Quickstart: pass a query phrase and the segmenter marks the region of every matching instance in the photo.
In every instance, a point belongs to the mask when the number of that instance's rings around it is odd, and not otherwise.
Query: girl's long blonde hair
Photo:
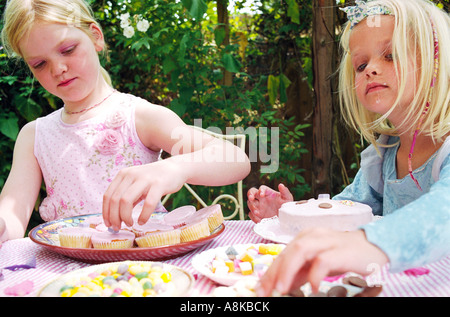
[[[6,6],[3,18],[4,25],[1,34],[1,39],[5,50],[10,57],[17,57],[24,58],[20,49],[19,42],[29,31],[35,22],[56,23],[70,25],[78,28],[92,38],[92,34],[90,30],[90,26],[93,22],[100,29],[102,28],[95,19],[91,8],[82,0],[8,0]],[[110,76],[102,66],[101,68],[102,75],[108,84],[112,85]],[[106,43],[102,53],[106,54]]]
[[[342,58],[340,66],[339,81],[339,95],[341,110],[345,120],[350,126],[360,133],[364,139],[377,146],[376,140],[379,134],[398,135],[398,130],[407,127],[417,127],[420,118],[432,91],[430,107],[421,125],[420,133],[431,137],[435,140],[441,141],[450,132],[449,83],[450,61],[450,37],[449,33],[450,23],[449,15],[427,0],[376,0],[367,3],[368,6],[383,6],[389,9],[391,13],[395,18],[395,27],[392,41],[394,61],[394,68],[398,69],[399,87],[399,94],[394,104],[388,113],[381,115],[369,111],[358,101],[355,91],[355,73],[352,66],[349,45],[351,30],[349,23],[345,26],[341,39]],[[387,117],[394,108],[398,106],[401,97],[405,89],[415,89],[414,99],[406,112],[401,127],[393,127]],[[434,47],[433,24],[436,30],[439,43],[439,53],[437,79],[431,91],[431,84],[434,72]],[[417,73],[416,87],[406,87],[405,80],[401,80],[410,72]],[[408,69],[408,62],[411,58],[414,63],[414,69]]]

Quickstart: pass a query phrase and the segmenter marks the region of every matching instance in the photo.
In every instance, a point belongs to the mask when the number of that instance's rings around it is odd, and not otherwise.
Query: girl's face
[[[392,39],[394,28],[394,17],[386,15],[381,15],[380,22],[377,26],[368,25],[367,20],[360,22],[352,31],[349,44],[351,55],[351,59],[355,73],[356,94],[358,99],[364,106],[368,110],[383,115],[391,108],[397,98],[399,85],[397,76],[394,66],[392,51]],[[414,81],[415,75],[407,75],[406,82],[406,88],[399,104],[399,111],[395,111],[390,114],[389,118],[394,125],[400,122],[404,119],[401,114],[403,109],[411,103],[414,93]],[[412,69],[412,63],[409,62],[408,69]]]
[[[97,53],[103,49],[103,36],[100,30],[93,23],[91,26],[92,38],[78,28],[68,25],[52,23],[35,23],[26,37],[19,43],[24,59],[36,78],[47,91],[59,97],[65,102],[70,102],[74,103],[83,100],[89,96],[100,83],[101,76],[99,59]]]

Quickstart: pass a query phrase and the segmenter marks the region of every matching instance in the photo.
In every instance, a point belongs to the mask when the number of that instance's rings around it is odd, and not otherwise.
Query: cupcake
[[[209,225],[208,224],[208,220],[206,219],[195,219],[180,228],[181,232],[180,238],[181,242],[185,242],[197,240],[201,238],[206,237],[210,235]]]
[[[224,219],[222,212],[221,207],[219,204],[215,204],[201,209],[196,212],[192,215],[192,219],[207,219],[208,221],[209,228],[210,232],[211,232],[217,228],[223,223]]]
[[[188,205],[187,206],[183,206],[179,207],[164,215],[163,219],[162,219],[165,224],[173,226],[174,228],[178,228],[181,227],[186,224],[187,219],[192,215],[195,213],[196,209],[194,206]]]
[[[100,215],[95,215],[97,216],[92,216],[86,217],[85,221],[81,224],[83,227],[87,227],[95,229],[98,225],[103,223],[103,217]]]
[[[118,232],[102,231],[97,231],[93,233],[91,238],[92,244],[95,249],[121,249],[132,248],[134,243],[135,236],[132,232],[125,230],[119,230]]]
[[[150,232],[145,235],[136,238],[136,244],[140,247],[153,247],[169,245],[180,243],[180,239],[181,229],[171,229],[169,230],[161,230]]]
[[[135,224],[131,228],[133,233],[137,236],[135,237],[141,237],[146,235],[152,233],[159,231],[166,231],[174,229],[174,227],[170,225],[156,221],[149,220],[148,222],[143,225]]]
[[[95,230],[87,227],[83,228],[84,227],[66,227],[58,230],[59,241],[61,246],[65,247],[78,248],[91,248],[91,237]]]
[[[98,231],[103,232],[110,231],[110,229],[103,223],[96,225],[95,230]],[[121,230],[128,231],[134,233],[131,226],[130,228],[123,223],[122,223],[120,231]]]
[[[105,227],[107,226],[103,223],[98,224],[96,227],[95,225],[95,230],[97,231],[104,232],[108,231],[108,227]]]

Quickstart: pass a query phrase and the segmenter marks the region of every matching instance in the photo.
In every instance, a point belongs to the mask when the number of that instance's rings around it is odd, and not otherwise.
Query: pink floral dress
[[[152,151],[143,145],[137,134],[135,126],[135,105],[139,98],[131,95],[116,92],[113,96],[116,102],[108,111],[88,120],[75,124],[66,124],[61,120],[62,108],[45,117],[37,119],[34,153],[40,166],[48,195],[42,202],[39,208],[40,215],[45,221],[85,214],[101,213],[103,196],[113,178],[123,168],[157,161],[160,157],[160,153]]]

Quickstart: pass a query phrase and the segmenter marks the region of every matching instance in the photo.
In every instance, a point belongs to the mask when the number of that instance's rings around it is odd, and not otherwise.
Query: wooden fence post
[[[331,170],[333,129],[333,87],[331,78],[335,69],[335,0],[313,0],[313,62],[315,102],[313,116],[313,144],[312,167],[313,171],[312,180],[312,194],[316,199],[318,194],[325,193],[331,193],[331,188],[332,174]]]
[[[228,11],[228,0],[217,0],[217,9],[219,28],[224,28],[225,32],[225,37],[222,43],[224,47],[228,45],[230,42],[229,16]],[[224,76],[222,80],[222,84],[226,86],[231,86],[232,84],[232,73],[228,71],[225,69],[223,69]]]

